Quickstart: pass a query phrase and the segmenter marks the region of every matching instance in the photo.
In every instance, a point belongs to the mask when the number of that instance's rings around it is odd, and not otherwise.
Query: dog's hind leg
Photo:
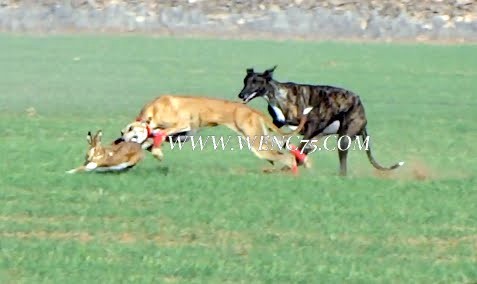
[[[338,137],[338,152],[340,167],[340,175],[342,176],[346,176],[347,174],[347,158],[349,147],[351,142],[350,141],[346,135],[344,135]]]
[[[297,164],[294,156],[289,153],[283,153],[275,149],[269,144],[262,144],[260,137],[261,134],[257,134],[257,139],[253,139],[253,141],[250,146],[252,151],[259,159],[263,159],[267,161],[274,166],[278,162],[284,165],[289,170],[296,174],[297,172]],[[267,169],[263,172],[273,172],[277,170],[271,169]],[[248,137],[254,137],[252,134]],[[267,147],[263,146],[267,145]]]
[[[294,156],[289,153],[283,153],[276,150],[264,150],[266,151],[261,151],[257,156],[262,159],[266,159],[267,161],[273,165],[277,162],[278,162],[283,165],[285,165],[279,170],[281,171],[292,172],[293,174],[297,174],[298,172],[297,164]],[[275,171],[277,170],[268,170],[270,172]]]
[[[348,151],[352,143],[362,131],[366,125],[367,122],[364,114],[364,110],[362,107],[355,110],[355,112],[351,112],[346,115],[341,126],[339,130],[338,137],[338,152],[340,167],[340,176],[347,176],[347,159]]]
[[[295,173],[297,172],[297,164],[294,157],[289,153],[283,153],[273,148],[274,143],[269,135],[268,129],[264,125],[264,123],[260,120],[249,119],[243,120],[236,119],[236,121],[244,121],[240,124],[224,124],[234,131],[241,134],[248,142],[249,149],[260,159],[266,160],[273,165],[277,162],[284,164],[288,169]],[[265,172],[272,172],[276,170],[269,169]]]
[[[361,123],[358,123],[354,121],[347,128],[342,130],[338,136],[337,145],[338,143],[338,152],[340,167],[340,176],[347,176],[347,161],[348,151],[350,147],[352,142],[355,140],[356,136],[360,131],[359,127],[362,127]]]

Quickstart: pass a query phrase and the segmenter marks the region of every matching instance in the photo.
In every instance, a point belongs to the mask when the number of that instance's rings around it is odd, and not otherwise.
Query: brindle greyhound
[[[261,73],[254,72],[252,68],[247,69],[247,73],[244,79],[244,86],[238,96],[245,104],[258,97],[263,97],[268,103],[268,111],[273,118],[274,123],[277,127],[288,126],[293,129],[299,123],[300,115],[306,107],[310,106],[314,109],[309,113],[307,122],[300,133],[304,140],[316,140],[325,136],[337,134],[339,143],[338,151],[340,166],[340,175],[347,176],[347,159],[348,149],[352,140],[360,135],[365,142],[368,136],[366,128],[367,121],[363,105],[358,95],[351,91],[337,87],[325,85],[316,85],[302,84],[290,82],[282,83],[273,79],[273,73],[277,65]],[[381,166],[373,157],[368,139],[368,146],[366,150],[369,161],[377,170],[392,170],[402,166],[405,162],[400,162],[388,167]],[[302,141],[298,149],[306,155],[312,150],[309,143]],[[298,164],[302,165],[306,163],[306,159],[297,159]],[[351,139],[339,139],[346,135]]]

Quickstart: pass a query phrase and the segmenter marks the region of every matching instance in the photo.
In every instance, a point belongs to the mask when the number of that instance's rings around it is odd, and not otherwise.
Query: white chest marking
[[[285,122],[285,117],[283,113],[280,108],[279,108],[276,106],[271,105],[271,107],[273,110],[275,114],[277,120],[281,122]]]
[[[337,120],[336,120],[326,127],[322,132],[324,134],[335,134],[337,133],[340,126],[340,122]]]

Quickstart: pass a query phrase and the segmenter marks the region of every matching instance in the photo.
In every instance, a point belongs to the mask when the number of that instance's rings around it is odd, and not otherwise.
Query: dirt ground
[[[465,44],[477,44],[477,42],[464,39],[465,38],[445,39],[434,39],[428,36],[420,36],[413,38],[380,38],[358,37],[343,37],[338,35],[335,37],[329,37],[317,35],[306,35],[280,34],[269,32],[243,31],[238,32],[224,31],[209,31],[189,29],[185,30],[161,28],[153,31],[143,32],[145,31],[128,31],[117,29],[86,30],[80,29],[64,29],[46,32],[41,30],[17,33],[13,33],[8,31],[0,31],[7,34],[24,35],[44,37],[49,36],[68,35],[127,36],[165,37],[192,38],[214,39],[235,40],[260,40],[283,41],[295,40],[296,41],[324,41],[343,42],[360,43],[364,42],[377,43],[388,43],[411,44],[421,43],[442,45]]]

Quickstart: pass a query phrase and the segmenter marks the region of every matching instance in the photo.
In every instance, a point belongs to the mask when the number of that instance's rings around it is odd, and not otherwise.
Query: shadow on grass
[[[153,173],[155,175],[159,174],[160,175],[167,176],[169,173],[169,167],[167,166],[160,166],[156,168],[158,169],[150,170],[140,170],[138,171],[142,173],[146,171],[151,174]],[[127,173],[133,169],[135,167],[133,166],[119,171],[98,171],[94,172],[95,174],[108,175],[119,175]]]
[[[165,166],[158,166],[157,168],[157,172],[162,175],[167,176],[169,173],[169,167]]]

